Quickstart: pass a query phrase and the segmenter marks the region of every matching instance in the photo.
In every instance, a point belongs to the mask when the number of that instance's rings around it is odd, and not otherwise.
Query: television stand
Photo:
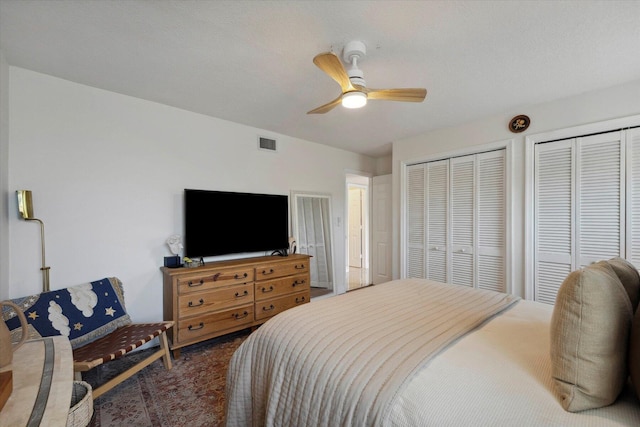
[[[173,268],[161,267],[163,274],[163,305],[164,319],[176,321],[175,326],[167,332],[174,358],[180,358],[180,348],[229,333],[262,324],[278,313],[310,301],[310,290],[309,255],[301,254],[293,254],[286,257],[278,256],[270,256],[211,262],[199,267],[191,268]]]

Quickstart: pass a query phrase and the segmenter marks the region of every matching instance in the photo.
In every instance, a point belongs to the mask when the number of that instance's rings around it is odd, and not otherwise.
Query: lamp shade
[[[367,101],[367,96],[364,92],[354,91],[353,92],[349,92],[342,95],[341,102],[344,107],[353,109],[356,108],[360,108],[366,105]]]
[[[17,190],[18,205],[18,209],[23,219],[33,219],[34,217],[32,198],[32,192],[29,190]]]

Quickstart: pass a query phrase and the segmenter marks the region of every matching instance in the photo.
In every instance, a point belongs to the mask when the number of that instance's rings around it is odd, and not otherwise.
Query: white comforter
[[[409,383],[392,409],[389,426],[512,426],[517,427],[570,426],[595,427],[618,426],[640,426],[640,403],[629,386],[612,406],[576,413],[565,412],[554,396],[549,353],[549,324],[553,306],[527,301],[520,301],[517,305],[465,337],[436,358]]]
[[[577,414],[566,413],[553,396],[548,351],[548,325],[552,307],[524,301],[449,346],[451,339],[442,337],[456,318],[468,317],[470,289],[436,283],[435,288],[462,294],[453,300],[466,300],[461,309],[448,304],[451,298],[439,299],[426,290],[433,282],[412,279],[399,281],[320,301],[285,312],[266,323],[239,348],[230,364],[227,387],[227,426],[267,425],[280,426],[355,426],[378,425],[400,426],[523,425],[534,426],[555,425],[640,425],[640,404],[630,395],[608,408]],[[490,316],[494,302],[490,292],[479,292],[488,301]],[[513,302],[507,301],[495,306],[494,312],[499,312]],[[482,321],[471,316],[471,329]],[[454,329],[453,341],[461,336],[461,330]],[[428,341],[420,342],[425,334],[432,334]],[[423,347],[430,347],[423,356]]]

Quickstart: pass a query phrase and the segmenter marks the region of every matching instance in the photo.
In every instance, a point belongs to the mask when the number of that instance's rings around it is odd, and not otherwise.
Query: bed
[[[249,336],[232,356],[227,379],[226,426],[497,426],[640,426],[640,404],[628,380],[614,403],[601,408],[569,412],[560,405],[554,382],[550,352],[550,325],[554,307],[490,291],[478,290],[420,279],[402,279],[322,300],[281,313]]]

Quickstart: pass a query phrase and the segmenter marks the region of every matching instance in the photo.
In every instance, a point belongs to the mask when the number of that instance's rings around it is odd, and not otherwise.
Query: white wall
[[[550,103],[525,107],[456,127],[438,130],[430,133],[396,141],[393,145],[394,255],[393,265],[394,279],[400,276],[400,250],[401,165],[451,152],[457,152],[494,142],[513,139],[513,222],[514,262],[512,268],[514,280],[514,293],[524,296],[524,178],[525,160],[524,141],[526,136],[543,132],[633,115],[640,113],[640,80],[630,83],[584,94]],[[510,119],[517,114],[526,114],[531,118],[531,124],[528,130],[519,134],[510,133],[507,126]]]
[[[393,164],[392,159],[393,159],[391,153],[389,155],[382,157],[376,159],[376,176],[387,175],[392,173],[392,168]]]
[[[0,300],[8,299],[9,273],[9,241],[8,196],[9,192],[8,187],[8,168],[9,163],[8,158],[9,132],[8,128],[9,120],[9,67],[1,50],[0,53],[0,196]]]
[[[164,242],[170,234],[183,234],[183,188],[288,194],[292,190],[331,193],[334,225],[345,212],[345,170],[375,171],[375,159],[341,150],[78,84],[10,66],[9,193],[19,189],[33,190],[34,215],[45,222],[47,263],[51,268],[51,290],[115,275],[124,281],[128,308],[135,321],[159,320],[162,316],[162,282],[159,268],[170,251]],[[39,227],[36,223],[23,221],[9,214],[11,270],[9,292],[11,298],[38,292],[41,288]],[[342,227],[334,227],[336,271],[344,271],[345,250]],[[278,139],[278,153],[264,152],[257,149],[257,135]],[[17,211],[15,197],[9,197],[9,211]],[[344,289],[343,277],[338,277],[336,285]]]

